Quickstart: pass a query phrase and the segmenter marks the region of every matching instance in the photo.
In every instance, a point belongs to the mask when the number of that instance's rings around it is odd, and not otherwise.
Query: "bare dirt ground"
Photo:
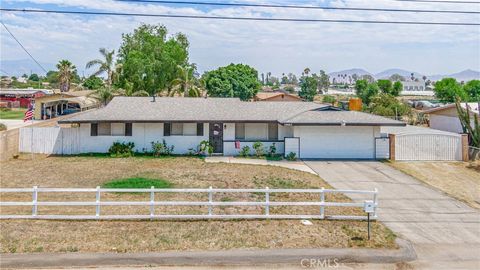
[[[0,236],[1,252],[140,252],[172,250],[211,250],[234,249],[346,247],[395,248],[395,235],[380,223],[373,223],[372,240],[366,241],[366,222],[356,221],[313,221],[313,226],[302,225],[299,220],[276,220],[184,221],[57,221],[35,220],[2,220]],[[34,160],[28,155],[15,160],[0,163],[0,187],[31,187],[35,185],[42,187],[95,187],[113,179],[132,177],[162,178],[173,183],[174,187],[206,188],[210,186],[217,188],[310,188],[332,188],[317,176],[308,173],[276,167],[234,164],[206,163],[202,159],[185,157],[167,158],[146,158],[54,157],[35,156]],[[39,214],[94,214],[94,207],[45,207],[39,207]],[[39,194],[39,201],[65,201],[94,199],[94,194],[71,195],[71,194]],[[102,207],[102,214],[148,213],[148,207]],[[207,209],[200,207],[156,207],[155,211],[163,213],[205,213]],[[237,195],[218,194],[216,200],[229,201],[243,201],[264,200],[263,194]],[[213,209],[217,213],[262,213],[262,207],[218,207]],[[107,194],[102,194],[102,200],[148,200],[146,194]],[[279,194],[271,197],[271,201],[306,200],[319,200],[318,195],[300,194],[289,196]],[[279,208],[271,208],[271,213],[292,213],[295,209],[306,213],[318,213],[318,207]],[[1,214],[31,214],[31,207],[5,207],[0,208]],[[18,195],[2,193],[1,201],[31,201],[31,194]],[[325,214],[361,214],[360,209],[327,209]],[[195,194],[190,196],[169,194],[169,200],[188,200],[204,198],[206,194]],[[349,201],[345,196],[327,194],[327,201]]]
[[[429,185],[434,187],[442,191],[450,196],[462,201],[475,208],[480,209],[480,163],[479,161],[471,163],[465,162],[416,162],[392,162],[386,163],[391,166],[408,174]]]

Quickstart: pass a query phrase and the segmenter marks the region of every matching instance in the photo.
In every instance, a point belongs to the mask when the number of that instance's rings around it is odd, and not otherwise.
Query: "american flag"
[[[34,107],[30,104],[28,109],[25,113],[23,120],[25,122],[29,120],[32,120],[33,118],[33,113]]]

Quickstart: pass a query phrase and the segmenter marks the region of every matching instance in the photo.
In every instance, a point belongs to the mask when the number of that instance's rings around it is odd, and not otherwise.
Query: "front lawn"
[[[366,221],[314,221],[312,226],[302,225],[299,220],[259,220],[139,221],[58,221],[36,220],[1,220],[0,225],[0,252],[151,252],[169,250],[212,250],[235,249],[351,247],[394,248],[394,234],[378,221],[373,223],[372,240],[366,241],[367,229]],[[321,178],[312,174],[278,167],[220,163],[207,163],[200,159],[192,157],[148,158],[45,157],[22,155],[19,159],[1,163],[0,178],[1,187],[86,187],[93,188],[97,186],[120,187],[144,187],[207,188],[211,186],[215,188],[330,188]],[[38,196],[42,201],[79,200],[95,200],[95,195],[91,193],[72,194],[61,193],[43,193]],[[66,207],[61,210],[55,207],[43,206],[38,209],[40,214],[95,214],[95,207]],[[149,214],[149,207],[136,206],[102,206],[100,214]],[[214,195],[216,201],[264,201],[264,194],[225,193]],[[102,193],[101,199],[107,201],[149,201],[149,194],[115,193]],[[207,213],[207,207],[185,207],[159,206],[154,208],[156,213],[173,214],[185,213],[196,214]],[[300,194],[272,194],[270,200],[275,201],[319,201],[318,194]],[[270,213],[292,213],[319,214],[319,208],[315,206],[295,207],[271,207]],[[214,213],[258,213],[263,213],[263,207],[252,206],[246,207],[223,206],[214,208]],[[157,193],[155,200],[208,200],[205,194],[171,194]],[[326,214],[362,214],[362,210],[347,208],[326,208]],[[1,201],[31,201],[31,194],[17,195],[4,193]],[[1,207],[2,214],[31,213],[31,207]],[[346,196],[327,194],[327,201],[350,201]]]
[[[450,196],[462,201],[475,208],[480,209],[480,170],[478,170],[480,162],[472,163],[472,164],[465,162],[425,162],[416,161],[412,162],[388,162],[389,165],[403,172],[412,176],[421,181],[442,191]]]
[[[25,115],[26,109],[13,109],[8,111],[0,110],[0,119],[9,120],[22,120]]]

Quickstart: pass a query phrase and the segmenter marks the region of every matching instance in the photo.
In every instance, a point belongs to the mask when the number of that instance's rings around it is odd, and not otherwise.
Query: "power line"
[[[418,2],[435,3],[441,3],[454,4],[452,3],[459,4],[480,4],[480,2],[476,1],[452,1],[444,0],[446,1],[438,0],[395,0],[393,1],[406,2]]]
[[[428,13],[436,13],[459,14],[480,14],[480,11],[470,11],[448,10],[439,10],[405,9],[379,8],[372,8],[350,7],[338,7],[316,6],[294,5],[261,4],[239,3],[225,3],[213,2],[191,1],[187,1],[185,2],[181,1],[147,0],[115,0],[121,2],[126,2],[160,4],[196,5],[219,6],[246,7],[274,8],[299,9],[306,9],[329,10],[336,10],[359,11],[365,11],[388,12],[405,12]]]
[[[376,24],[392,24],[415,25],[437,25],[460,26],[480,26],[480,23],[462,22],[438,22],[416,21],[388,21],[366,20],[329,19],[310,19],[288,18],[272,18],[250,17],[239,17],[217,16],[195,15],[156,14],[138,13],[99,12],[87,11],[46,10],[24,9],[0,8],[0,11],[9,12],[43,13],[56,14],[94,15],[115,16],[126,16],[149,17],[176,18],[199,19],[233,20],[254,21],[275,21],[292,22],[339,23],[353,23]]]
[[[34,58],[22,44],[14,35],[7,27],[3,22],[4,21],[0,21],[0,22],[4,27],[7,31],[13,38],[22,48],[30,57],[46,74],[47,72],[47,70]]]

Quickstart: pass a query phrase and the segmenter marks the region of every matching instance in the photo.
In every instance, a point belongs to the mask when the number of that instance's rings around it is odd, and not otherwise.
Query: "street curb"
[[[313,249],[283,249],[249,250],[209,251],[191,251],[147,253],[43,253],[11,254],[1,253],[0,258],[0,268],[26,268],[69,267],[116,266],[141,266],[145,265],[154,266],[168,265],[185,266],[201,265],[206,266],[237,265],[241,266],[256,265],[276,265],[280,264],[301,265],[302,261],[309,263],[311,259],[318,261],[329,260],[341,263],[394,263],[412,261],[418,258],[411,243],[405,240],[397,238],[398,249],[335,248]]]

